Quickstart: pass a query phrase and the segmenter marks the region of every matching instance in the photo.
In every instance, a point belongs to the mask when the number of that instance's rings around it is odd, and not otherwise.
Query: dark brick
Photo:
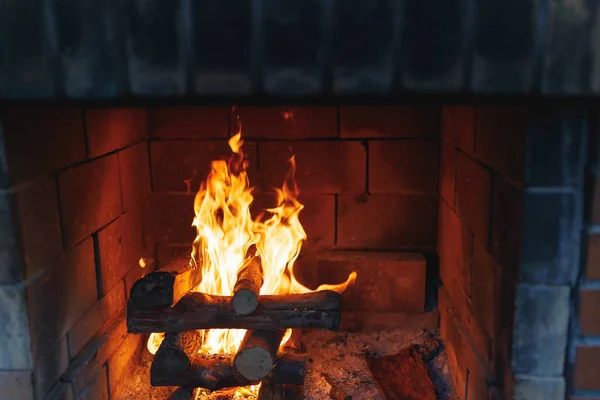
[[[324,4],[316,0],[301,0],[293,2],[282,3],[277,0],[264,0],[261,5],[261,29],[263,41],[262,46],[263,54],[262,61],[263,65],[261,77],[266,93],[293,95],[317,93],[322,90],[322,64],[321,46],[323,30],[321,22]]]
[[[549,8],[547,40],[543,72],[542,91],[546,93],[561,94],[580,94],[589,92],[589,71],[588,62],[590,55],[588,44],[590,40],[592,16],[595,8],[589,3],[581,0],[567,3],[561,0],[554,0],[549,2]]]
[[[127,273],[124,278],[125,285],[125,289],[126,297],[129,298],[131,289],[133,285],[136,281],[140,279],[147,273],[152,272],[154,269],[152,265],[145,268],[139,266],[133,266]],[[189,246],[188,247],[189,250]]]
[[[54,384],[52,388],[48,394],[43,400],[74,400],[74,395],[72,386],[70,383],[61,381],[60,380]]]
[[[2,305],[0,308],[0,317],[4,322],[0,326],[0,336],[6,338],[10,338],[10,340],[4,340],[0,342],[0,371],[5,370],[27,370],[32,368],[32,356],[30,338],[30,329],[28,325],[28,314],[26,304],[26,294],[21,285],[17,286],[2,285],[0,288],[0,301]]]
[[[36,398],[43,398],[51,390],[53,385],[59,378],[62,373],[67,369],[69,362],[68,352],[66,339],[64,336],[56,345],[47,352],[48,355],[42,359],[37,360],[35,364],[34,371],[35,388]]]
[[[88,152],[89,157],[95,157],[122,148],[139,141],[148,136],[147,131],[147,115],[145,109],[135,108],[107,108],[105,109],[88,109],[85,111]]]
[[[59,195],[64,238],[66,247],[70,247],[77,243],[90,234],[107,224],[121,213],[122,207],[119,177],[119,168],[117,155],[112,155],[65,171],[59,174]]]
[[[181,28],[184,22],[182,17],[183,13],[179,3],[166,3],[155,0],[136,0],[127,8],[128,44],[128,57],[129,76],[132,94],[146,96],[171,96],[185,94],[184,51],[182,47],[184,42],[182,35],[185,30]]]
[[[566,384],[564,377],[547,377],[521,376],[517,375],[515,378],[514,391],[514,399],[533,399],[560,400],[565,400]]]
[[[28,108],[12,108],[3,110],[0,116],[2,126],[4,133],[5,149],[7,156],[7,163],[11,183],[15,185],[38,176],[47,174],[81,161],[85,156],[85,143],[81,110],[74,108],[60,108],[50,107],[36,108],[30,107]]]
[[[365,190],[366,182],[366,149],[360,142],[261,142],[259,152],[259,177],[260,187],[266,191],[270,191],[274,187],[281,188],[290,166],[288,159],[294,155],[297,167],[295,175],[300,191],[304,193],[357,193]]]
[[[232,153],[226,141],[157,141],[151,143],[151,159],[153,190],[158,191],[175,191],[187,193],[196,193],[200,187],[200,183],[206,179],[210,171],[212,161],[219,160],[227,160]],[[243,149],[250,163],[248,172],[251,177],[256,169],[256,144],[252,142],[245,142]]]
[[[95,378],[76,398],[76,400],[109,400],[108,382],[107,373],[107,368],[104,366]]]
[[[87,97],[97,98],[110,97],[121,94],[122,88],[119,77],[126,67],[123,59],[119,60],[118,55],[124,50],[125,42],[113,32],[117,31],[115,14],[119,10],[115,7],[110,7],[108,3],[89,1],[60,0],[55,3],[55,9],[58,48],[65,84],[65,91],[68,97],[82,98]],[[110,25],[110,31],[106,25]]]
[[[0,391],[5,399],[33,400],[34,398],[32,376],[31,371],[0,371]]]
[[[591,345],[578,345],[576,349],[573,383],[575,389],[588,390],[600,390],[600,365],[598,361],[600,358],[600,347]]]
[[[330,246],[334,244],[335,228],[335,195],[328,195],[300,194],[298,199],[304,206],[299,215],[299,220],[303,227],[307,235],[307,241],[310,245],[319,246]],[[254,202],[251,207],[252,217],[255,218],[259,213],[264,212],[268,208],[273,208],[277,206],[277,196],[273,193],[260,193],[254,195]],[[266,212],[265,217],[269,218],[272,214]]]
[[[333,30],[333,86],[335,93],[376,93],[388,92],[393,88],[393,61],[394,43],[393,38],[395,5],[393,1],[387,0],[366,0],[350,2],[338,0],[333,5],[334,21]]]
[[[475,108],[467,106],[447,106],[442,108],[442,137],[468,154],[472,154],[474,150],[475,128]]]
[[[591,175],[593,175],[593,194],[591,210],[591,219],[594,224],[600,224],[600,177],[595,173]]]
[[[24,271],[19,252],[17,251],[19,239],[13,211],[13,205],[10,196],[8,192],[0,192],[0,283],[5,284],[16,283],[23,279]]]
[[[402,140],[404,141],[369,141],[369,192],[374,193],[436,193],[438,178],[439,141]]]
[[[439,194],[453,209],[455,205],[455,191],[456,169],[456,159],[457,155],[454,146],[448,143],[441,141],[441,149],[439,173]]]
[[[600,311],[598,308],[598,304],[600,304],[600,290],[588,288],[582,288],[580,293],[579,302],[579,324],[582,335],[600,335]]]
[[[129,148],[125,149],[118,153],[119,162],[120,178],[123,206],[124,211],[129,210],[133,208],[147,197],[151,190],[150,171],[150,167],[148,151],[148,146],[145,141]]]
[[[471,272],[473,248],[473,235],[448,205],[440,201],[439,209],[438,238],[438,250],[440,261],[440,276],[448,291],[454,290],[454,287],[458,288],[464,295],[469,296],[471,287]]]
[[[515,182],[522,183],[524,178],[525,143],[527,124],[526,113],[524,109],[516,107],[477,107],[476,111],[475,150],[476,157],[486,165],[490,166]]]
[[[579,241],[578,237],[580,228],[576,223],[575,196],[571,193],[538,193],[526,191],[524,200],[522,246],[521,255],[521,279],[524,283],[547,284],[570,284],[576,281],[578,266]]]
[[[344,282],[352,271],[356,272],[357,276],[354,288],[344,300],[343,306],[344,310],[357,311],[386,312],[402,311],[407,312],[423,312],[425,303],[425,286],[426,264],[422,255],[413,253],[339,252],[329,252],[318,255],[318,283],[323,284],[332,284]]]
[[[491,243],[491,253],[496,261],[497,260],[509,276],[516,276],[520,264],[521,254],[522,223],[523,207],[523,192],[501,179],[494,179],[492,214]]]
[[[57,189],[55,179],[45,178],[32,185],[17,189],[13,195],[13,199],[16,211],[24,262],[26,266],[26,277],[31,278],[42,268],[53,262],[61,255],[63,250],[59,218],[59,209],[57,195]]]
[[[124,214],[98,233],[99,250],[99,254],[101,269],[101,280],[103,293],[108,293],[112,288],[133,266],[138,265],[139,258],[143,255],[142,217],[141,208],[136,208]]]
[[[596,280],[600,279],[600,235],[595,233],[591,233],[588,237],[587,254],[587,258],[586,275],[587,279]]]
[[[63,338],[66,334],[83,315],[97,301],[96,277],[94,259],[93,239],[89,238],[65,254],[56,265],[46,271],[30,284],[27,290],[27,298],[29,311],[33,351],[36,359],[43,358],[47,351],[51,349],[58,339]]]
[[[480,0],[476,2],[474,58],[472,69],[472,85],[474,90],[478,92],[511,93],[522,93],[527,92],[531,89],[532,79],[532,66],[536,42],[538,10],[535,1],[521,1],[517,0],[494,2]]]
[[[468,6],[464,0],[455,0],[438,3],[433,0],[420,1],[404,3],[402,18],[402,73],[404,86],[408,88],[436,90],[438,91],[457,90],[461,87],[463,80],[463,47],[464,27],[467,23],[468,13],[464,11]]]
[[[154,137],[167,138],[171,139],[178,138],[203,139],[228,138],[228,127],[229,109],[225,107],[162,107],[151,110],[152,135]]]
[[[194,216],[194,195],[165,194],[159,193],[154,193],[151,197],[151,206],[153,219],[144,218],[145,229],[148,234],[153,236],[158,244],[168,243],[175,244],[191,244],[196,236],[196,232],[195,228],[191,226]]]
[[[370,138],[423,137],[439,137],[439,131],[440,109],[435,107],[394,107],[346,106],[340,108],[340,134],[342,138]]]
[[[346,195],[338,196],[338,208],[337,223],[338,228],[337,245],[357,248],[390,249],[434,248],[436,240],[437,210],[437,196],[425,195],[379,194],[373,195],[362,194],[358,195]]]
[[[111,398],[115,395],[120,383],[122,383],[124,379],[128,378],[128,374],[132,367],[139,362],[136,358],[143,345],[145,346],[144,336],[135,334],[128,334],[122,343],[108,359],[108,367],[109,385]]]
[[[3,98],[45,98],[53,96],[55,92],[52,51],[51,44],[47,39],[48,34],[44,20],[44,4],[40,2],[23,3],[19,2],[13,3],[2,3],[0,14],[0,35],[3,39],[2,48],[2,56],[0,60],[1,92]]]
[[[314,107],[300,106],[295,107],[255,106],[242,106],[237,109],[237,113],[242,126],[243,136],[251,138],[284,139],[304,139],[337,137],[337,111],[335,107],[327,106]],[[231,120],[232,127],[237,122]]]
[[[526,186],[569,186],[576,187],[583,184],[583,165],[586,158],[584,152],[584,139],[586,135],[587,122],[584,110],[546,109],[537,113],[530,120],[527,141],[525,175]]]
[[[462,153],[458,151],[456,165],[456,209],[458,214],[474,234],[476,239],[487,246],[489,238],[490,225],[491,193],[491,176],[489,171],[479,164]]]
[[[252,88],[251,76],[252,46],[254,24],[252,3],[248,0],[228,0],[216,2],[209,0],[200,0],[193,3],[192,11],[193,25],[192,41],[195,60],[193,75],[195,92],[201,94],[225,95],[240,94],[249,94]]]
[[[570,291],[569,287],[519,284],[517,288],[517,293],[515,307],[512,359],[513,373],[520,374],[542,376],[554,376],[563,374],[568,332]]]
[[[74,326],[69,330],[67,338],[68,338],[69,353],[72,359],[76,357],[85,345],[99,332],[103,325],[109,321],[119,310],[125,303],[125,289],[123,280],[118,282],[105,296],[98,300]]]

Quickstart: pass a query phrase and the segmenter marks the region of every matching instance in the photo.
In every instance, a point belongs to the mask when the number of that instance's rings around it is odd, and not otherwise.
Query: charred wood
[[[331,387],[330,392],[330,396],[331,400],[352,400],[352,396],[342,387],[335,382],[331,377],[326,374],[322,373],[325,380]]]
[[[230,329],[272,330],[292,328],[304,328],[338,330],[340,322],[340,302],[341,296],[337,292],[325,290],[303,294],[277,295],[260,296],[257,311],[247,315],[239,315],[233,310],[231,297],[209,295],[201,293],[190,293],[185,296],[173,307],[138,307],[132,303],[128,305],[127,323],[129,332],[136,333],[163,332],[177,332],[200,329],[211,329],[215,328]]]
[[[258,397],[258,400],[301,400],[303,395],[303,387],[291,384],[275,384],[270,382],[266,382],[261,385]]]
[[[191,265],[190,261],[186,259],[173,262],[168,266],[158,271],[151,272],[134,283],[130,292],[129,307],[141,308],[161,306],[171,306],[178,302],[182,297],[199,284],[201,276],[199,269]]]
[[[254,245],[249,250],[245,265],[241,269],[238,274],[236,283],[234,287],[234,292],[232,302],[233,309],[237,314],[246,315],[255,311],[258,305],[260,290],[264,282],[260,256],[256,254],[256,249]]]
[[[179,358],[181,364],[174,369],[167,369],[167,365],[172,366],[172,363],[156,360],[165,357],[167,353],[158,350],[150,371],[151,385],[156,386],[167,386],[198,387],[213,391],[230,387],[245,386],[258,382],[252,382],[237,374],[233,366],[233,358],[229,356],[207,356],[198,354],[188,363]],[[300,356],[291,357],[286,354],[277,359],[270,381],[277,384],[298,383],[305,374],[305,360]]]
[[[276,362],[277,352],[286,330],[265,331],[267,330],[248,330],[234,358],[234,366],[237,374],[250,381],[260,381],[270,374]]]

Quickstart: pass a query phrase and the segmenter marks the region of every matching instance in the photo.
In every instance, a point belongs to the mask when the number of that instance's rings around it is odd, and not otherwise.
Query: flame
[[[192,223],[197,232],[192,248],[191,261],[199,264],[203,279],[196,291],[216,295],[232,295],[238,271],[244,263],[249,246],[254,245],[261,258],[264,282],[260,294],[306,293],[313,291],[296,280],[293,269],[304,241],[307,237],[298,216],[304,207],[298,200],[299,191],[294,176],[296,165],[294,156],[289,159],[290,168],[280,189],[276,189],[277,206],[268,209],[255,219],[251,217],[250,207],[254,199],[246,170],[248,163],[244,156],[241,126],[238,120],[238,131],[228,140],[232,153],[228,160],[216,160],[212,162],[210,173],[195,196],[194,205],[195,216]],[[203,344],[199,352],[205,354],[235,354],[245,334],[245,330],[223,329],[202,330]],[[317,290],[328,289],[341,292],[354,281],[356,274],[352,273],[345,283],[337,285],[321,285]],[[153,333],[148,341],[148,350],[154,355],[165,336]],[[248,388],[240,388],[241,392],[257,394],[259,384]],[[284,336],[281,346],[287,342],[292,333],[290,328]]]

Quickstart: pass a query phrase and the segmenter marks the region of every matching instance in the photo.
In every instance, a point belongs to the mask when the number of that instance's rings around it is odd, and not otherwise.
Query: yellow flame
[[[139,265],[141,268],[145,268],[147,264],[146,263],[146,262],[143,257],[139,259]]]
[[[191,255],[192,262],[200,263],[202,280],[197,290],[204,293],[231,296],[236,282],[238,271],[244,263],[249,246],[254,245],[261,258],[264,282],[260,295],[312,292],[296,280],[293,269],[301,249],[302,243],[307,237],[298,216],[304,207],[298,200],[299,191],[294,176],[296,165],[294,157],[290,158],[290,168],[281,189],[276,189],[277,205],[267,210],[254,220],[251,215],[250,207],[254,200],[246,171],[248,164],[244,156],[240,124],[239,131],[228,140],[232,153],[228,160],[216,160],[212,162],[210,173],[195,196],[194,205],[194,218],[192,224],[197,230],[197,235],[193,243]],[[221,329],[202,330],[203,343],[199,352],[206,354],[235,354],[245,334],[245,330]],[[165,336],[161,334],[152,334],[148,341],[148,350],[154,354]],[[336,285],[323,285],[317,290],[326,289],[341,291],[354,281],[356,274],[352,273],[344,284]],[[240,389],[240,395],[249,391],[256,396],[259,384],[251,387]],[[290,338],[292,332],[289,328],[284,337],[281,346]]]

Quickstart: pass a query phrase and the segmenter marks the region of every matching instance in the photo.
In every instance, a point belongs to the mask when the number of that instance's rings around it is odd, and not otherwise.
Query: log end
[[[233,295],[232,303],[232,307],[235,312],[240,315],[247,315],[253,312],[257,309],[258,303],[258,297],[254,291],[249,289],[241,289]]]
[[[234,365],[237,372],[239,374],[246,379],[252,382],[257,382],[267,377],[271,372],[275,363],[275,361],[267,349],[259,347],[252,347],[254,348],[249,348],[242,352],[237,354],[234,360]]]

